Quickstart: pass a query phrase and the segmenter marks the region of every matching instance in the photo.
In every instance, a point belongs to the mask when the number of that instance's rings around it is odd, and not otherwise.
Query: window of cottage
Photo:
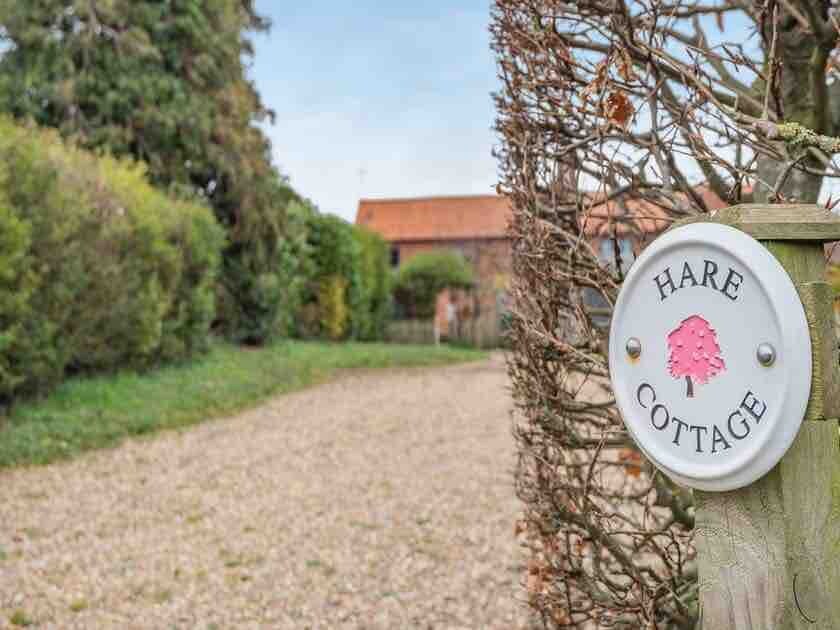
[[[622,272],[626,273],[630,268],[635,259],[631,238],[618,238],[618,246],[621,263]],[[615,268],[616,262],[615,241],[611,238],[605,238],[601,240],[599,248],[599,258],[602,264]]]

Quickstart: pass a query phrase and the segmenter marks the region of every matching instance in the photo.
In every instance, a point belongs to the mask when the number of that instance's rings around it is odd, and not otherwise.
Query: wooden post
[[[701,605],[701,625],[704,630],[753,630],[840,629],[840,440],[837,435],[840,406],[837,341],[834,330],[832,292],[825,281],[823,243],[840,239],[840,220],[819,206],[743,205],[722,210],[709,220],[730,225],[757,238],[780,262],[790,276],[802,300],[808,321],[812,343],[813,376],[808,408],[798,436],[786,455],[767,475],[751,485],[735,491],[713,493],[695,490],[696,529]]]

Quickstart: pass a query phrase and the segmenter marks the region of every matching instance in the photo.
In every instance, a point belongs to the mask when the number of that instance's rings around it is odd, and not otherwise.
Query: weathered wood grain
[[[785,581],[784,531],[776,525],[783,517],[780,471],[776,468],[756,483],[736,491],[713,493],[695,490],[695,543],[697,547],[702,623],[703,630],[767,630],[779,628],[783,610]]]
[[[714,222],[729,225],[740,229],[758,240],[775,241],[803,241],[815,243],[822,243],[840,240],[840,218],[821,206],[809,204],[743,204],[719,210],[710,215],[696,215],[676,222],[671,229],[683,225],[701,222]]]
[[[840,417],[838,406],[840,399],[840,363],[838,359],[838,349],[834,323],[833,304],[833,289],[825,282],[809,282],[800,284],[798,288],[808,322],[812,346],[812,379],[810,396],[804,420],[819,420]]]
[[[713,216],[713,220],[734,225],[759,240],[794,241],[808,241],[820,243],[840,240],[840,218],[821,206],[815,205],[783,205],[743,204],[720,210]]]
[[[785,531],[788,589],[793,592],[796,577],[794,606],[790,606],[790,597],[786,598],[785,616],[782,628],[835,628],[840,627],[840,495],[840,448],[837,419],[825,422],[805,422],[789,452],[780,462]],[[814,620],[815,624],[806,623],[809,619]]]
[[[840,628],[840,493],[840,449],[836,422],[805,422],[790,450],[776,467],[761,480],[743,489],[721,493],[695,491],[696,532],[702,612],[702,627],[706,630],[783,630]]]
[[[696,531],[703,625],[704,630],[784,630],[840,628],[840,441],[838,437],[838,360],[832,310],[833,297],[825,280],[822,242],[840,239],[840,220],[817,206],[773,206],[749,205],[720,210],[711,220],[734,226],[757,238],[783,265],[795,285],[805,308],[812,340],[813,378],[806,418],[791,448],[773,470],[754,484],[736,491],[717,493],[695,491]]]
[[[759,241],[773,254],[785,269],[796,287],[808,282],[817,282],[825,280],[825,258],[822,246],[814,243],[782,241],[764,241]]]

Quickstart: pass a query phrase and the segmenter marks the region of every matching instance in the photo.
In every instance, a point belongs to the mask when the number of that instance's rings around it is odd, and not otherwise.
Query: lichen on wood
[[[792,149],[805,149],[811,147],[817,148],[829,154],[840,153],[840,138],[816,133],[816,132],[796,122],[774,122],[764,120],[754,123],[754,128],[769,140],[778,140],[783,142]]]

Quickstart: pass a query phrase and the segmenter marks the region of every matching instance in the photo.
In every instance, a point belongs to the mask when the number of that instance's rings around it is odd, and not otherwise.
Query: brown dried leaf
[[[634,109],[630,100],[624,92],[614,90],[608,94],[603,107],[604,117],[617,126],[623,127],[628,124],[634,113]]]
[[[624,449],[619,452],[618,458],[620,462],[624,463],[626,474],[635,478],[639,477],[641,473],[641,465],[642,459],[640,453],[634,450],[628,449]]]
[[[606,85],[608,78],[608,72],[610,59],[609,57],[599,62],[595,71],[595,75],[592,81],[586,86],[582,92],[582,96],[585,103],[591,95],[602,92]]]

